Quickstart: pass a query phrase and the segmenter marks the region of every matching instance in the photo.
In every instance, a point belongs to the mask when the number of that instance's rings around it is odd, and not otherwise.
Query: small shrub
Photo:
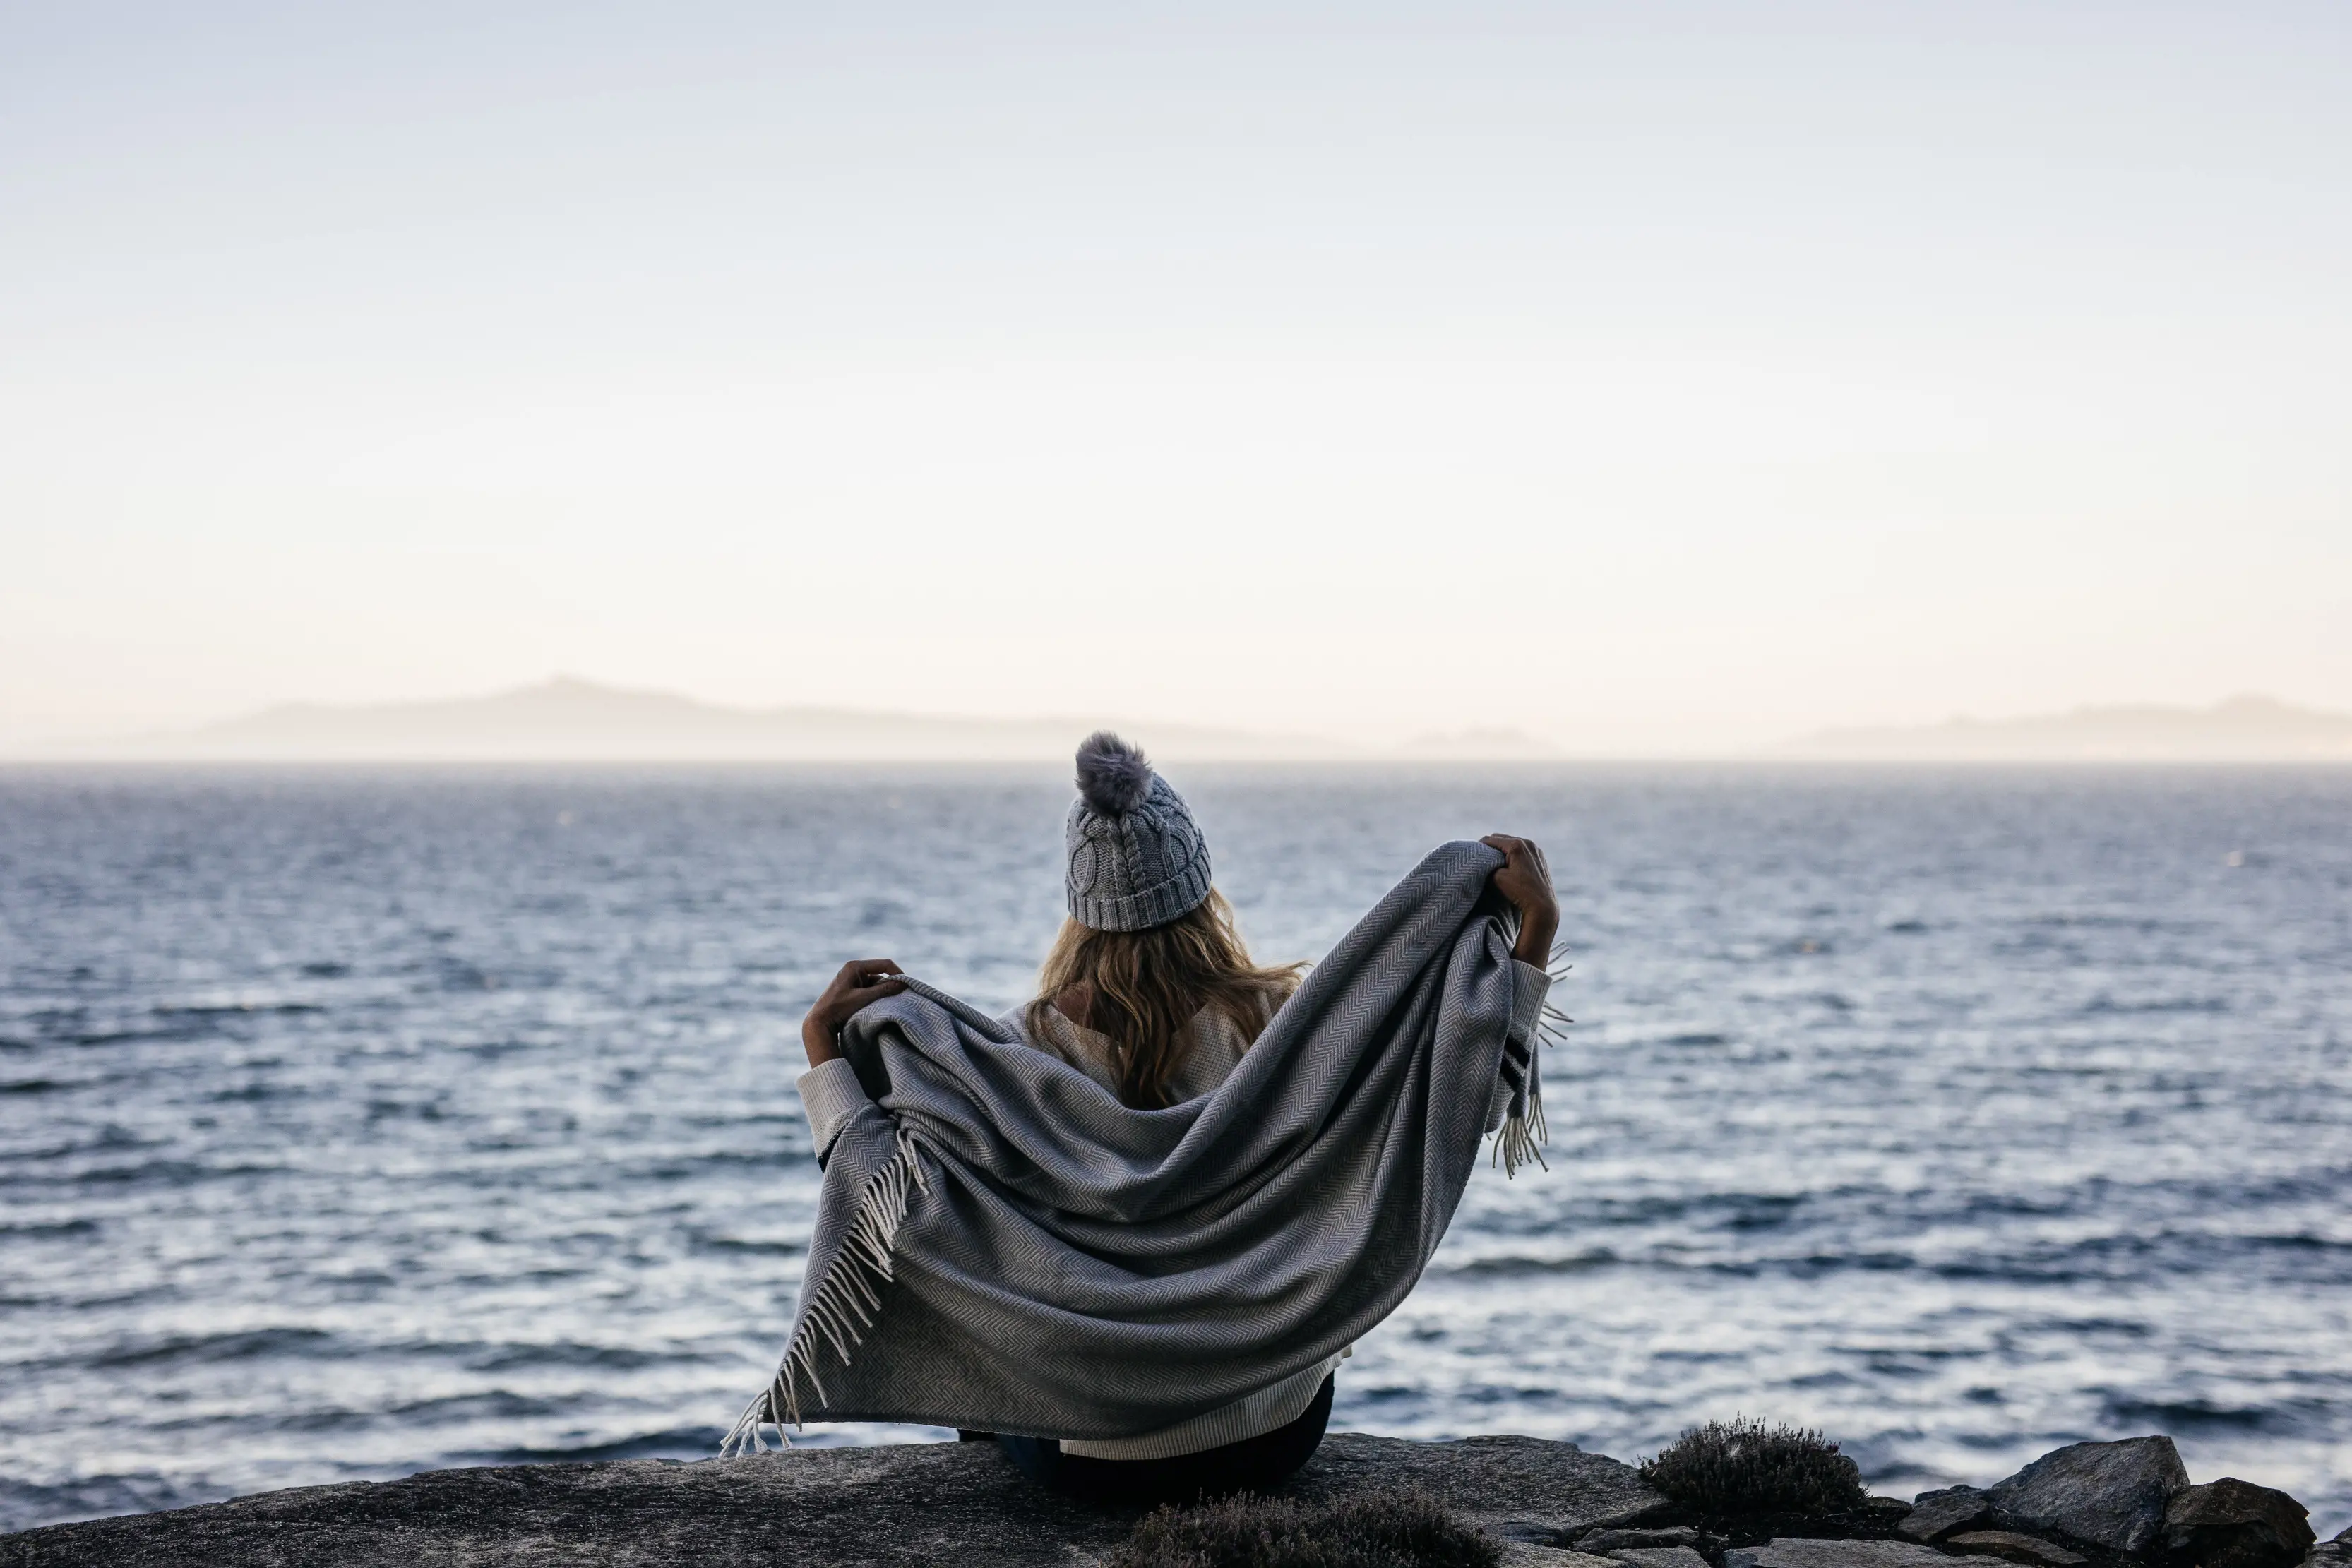
[[[1416,1488],[1363,1493],[1320,1504],[1245,1495],[1187,1508],[1163,1506],[1139,1522],[1131,1537],[1108,1558],[1108,1568],[1496,1568],[1501,1557],[1497,1542],[1454,1520],[1435,1498]]]
[[[1666,1497],[1702,1515],[1722,1518],[1765,1515],[1822,1516],[1859,1508],[1866,1496],[1856,1464],[1818,1432],[1737,1417],[1686,1430],[1677,1441],[1639,1467],[1642,1479]]]

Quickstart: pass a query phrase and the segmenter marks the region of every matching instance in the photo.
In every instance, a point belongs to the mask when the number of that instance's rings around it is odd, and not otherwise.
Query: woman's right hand
[[[1548,968],[1559,922],[1559,907],[1543,851],[1531,841],[1496,832],[1486,836],[1479,841],[1504,852],[1506,862],[1492,874],[1492,886],[1519,913],[1520,924],[1513,956],[1540,968]]]
[[[866,959],[848,962],[827,986],[803,1020],[802,1028],[804,1050],[812,1069],[839,1057],[838,1035],[850,1018],[870,1003],[906,989],[900,967],[890,959]]]

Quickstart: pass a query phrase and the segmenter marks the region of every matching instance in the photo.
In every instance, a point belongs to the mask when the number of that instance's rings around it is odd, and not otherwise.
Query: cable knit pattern
[[[1183,799],[1146,760],[1141,752],[1106,731],[1088,737],[1076,754],[1080,795],[1072,804],[1066,824],[1066,888],[1070,914],[1081,924],[1097,930],[1132,931],[1166,924],[1197,907],[1211,892],[1212,869],[1207,845]]]

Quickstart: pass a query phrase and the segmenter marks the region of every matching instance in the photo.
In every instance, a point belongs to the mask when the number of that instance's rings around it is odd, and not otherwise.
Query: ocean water
[[[1559,998],[1579,1021],[1546,1061],[1549,1172],[1480,1172],[1420,1289],[1340,1372],[1335,1427],[1418,1437],[1525,1431],[1633,1458],[1700,1419],[1745,1412],[1822,1427],[1887,1491],[1994,1479],[2059,1442],[2170,1432],[2200,1480],[2230,1472],[2293,1490],[2331,1534],[2352,1510],[2352,771],[1964,772],[1597,768],[1399,772],[1183,770],[1227,889],[1262,956],[1315,956],[1433,841],[1507,828],[1549,846],[1576,966]],[[708,1454],[782,1348],[817,1176],[793,1092],[800,1010],[841,959],[881,955],[993,1009],[1019,1001],[1057,918],[1061,783],[1052,770],[0,772],[0,1524],[7,1528],[453,1464]],[[907,1440],[936,1431],[812,1428],[807,1442]]]

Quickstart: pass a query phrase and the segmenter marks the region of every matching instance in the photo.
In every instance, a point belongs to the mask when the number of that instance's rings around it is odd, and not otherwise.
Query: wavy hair
[[[1203,1009],[1215,1009],[1253,1044],[1275,1011],[1297,988],[1306,965],[1255,966],[1235,927],[1231,906],[1213,887],[1202,904],[1171,922],[1136,931],[1097,930],[1067,918],[1041,969],[1038,998],[1028,1006],[1032,1038],[1045,1038],[1044,1010],[1074,988],[1086,988],[1090,998],[1085,1025],[1109,1040],[1120,1101],[1134,1108],[1160,1108],[1173,1103],[1168,1085],[1194,1045],[1189,1025]]]

